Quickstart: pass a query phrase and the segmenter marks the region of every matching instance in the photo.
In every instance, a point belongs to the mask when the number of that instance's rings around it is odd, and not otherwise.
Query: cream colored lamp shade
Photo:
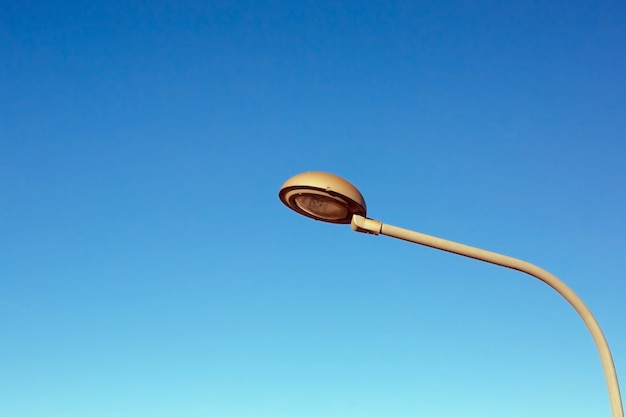
[[[346,224],[350,223],[354,214],[366,216],[366,204],[364,198],[355,186],[339,176],[323,172],[306,172],[295,176],[286,181],[280,189],[279,198],[286,206],[303,215],[318,220],[333,223]]]

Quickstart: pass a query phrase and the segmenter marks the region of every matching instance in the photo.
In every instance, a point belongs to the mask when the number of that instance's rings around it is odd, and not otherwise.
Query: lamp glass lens
[[[347,207],[332,198],[320,195],[312,195],[300,195],[294,198],[294,202],[300,209],[314,217],[323,220],[329,220],[329,221],[345,219],[349,214]]]

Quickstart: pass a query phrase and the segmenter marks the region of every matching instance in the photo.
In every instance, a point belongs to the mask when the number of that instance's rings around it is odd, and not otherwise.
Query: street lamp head
[[[350,223],[353,215],[366,216],[366,204],[363,197],[356,187],[341,177],[332,174],[321,172],[306,172],[295,176],[286,181],[280,189],[279,198],[286,206],[299,213],[313,219],[333,223],[346,224]]]

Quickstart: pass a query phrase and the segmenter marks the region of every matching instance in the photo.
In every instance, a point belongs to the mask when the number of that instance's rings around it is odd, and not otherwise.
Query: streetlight
[[[358,189],[344,179],[332,174],[321,172],[307,172],[295,176],[286,181],[280,189],[279,198],[286,206],[303,215],[318,220],[332,223],[345,224],[350,223],[354,231],[376,235],[381,234],[513,269],[526,273],[544,282],[564,297],[580,316],[590,332],[598,350],[605,375],[613,417],[624,417],[623,409],[615,367],[608,344],[599,325],[586,305],[566,284],[550,273],[530,263],[518,259],[390,225],[366,217],[366,203]]]

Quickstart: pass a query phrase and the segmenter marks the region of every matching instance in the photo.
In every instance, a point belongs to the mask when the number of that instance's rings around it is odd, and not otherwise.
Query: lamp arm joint
[[[355,231],[363,233],[372,234],[376,235],[380,234],[382,227],[382,223],[379,221],[355,214],[352,217],[351,224],[351,228]]]

